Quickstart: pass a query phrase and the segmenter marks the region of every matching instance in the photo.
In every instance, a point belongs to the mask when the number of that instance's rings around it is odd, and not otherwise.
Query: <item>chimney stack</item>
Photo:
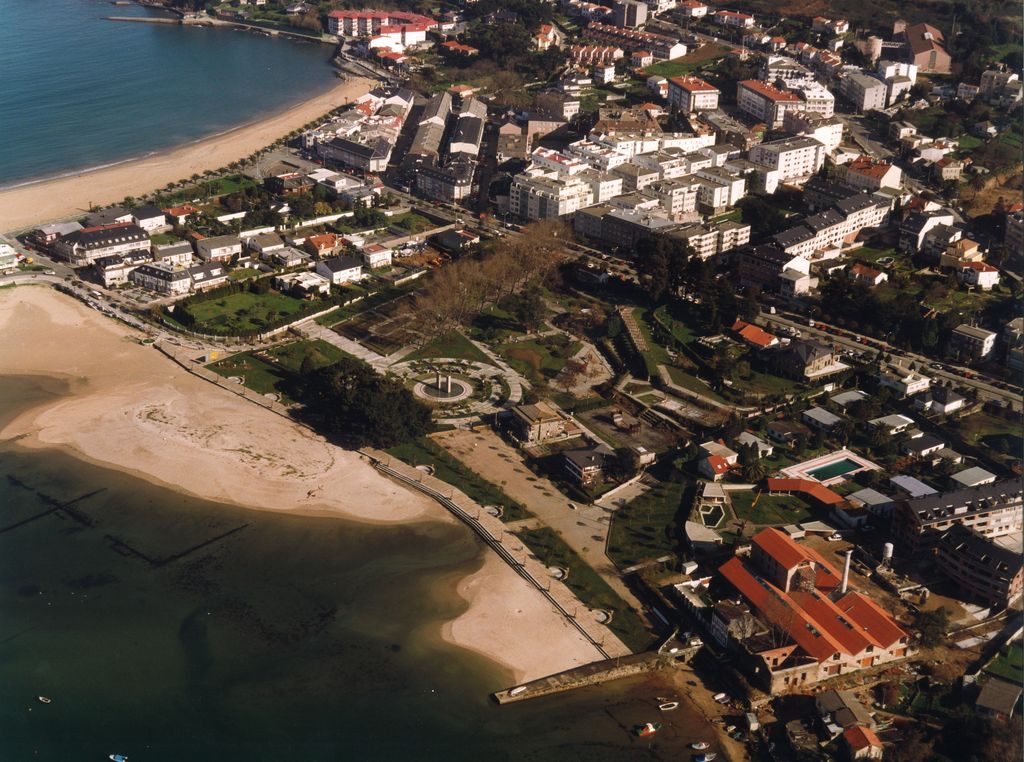
[[[840,593],[845,594],[848,589],[849,576],[853,551],[851,550],[846,551],[846,555],[842,577]]]

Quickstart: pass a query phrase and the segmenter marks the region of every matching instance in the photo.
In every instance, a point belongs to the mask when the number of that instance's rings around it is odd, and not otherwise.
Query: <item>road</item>
[[[885,350],[894,365],[905,368],[914,362],[929,377],[953,380],[957,385],[977,388],[979,399],[1007,402],[1015,409],[1022,409],[1022,400],[1019,388],[1004,390],[993,385],[994,380],[974,370],[948,363],[942,363],[942,368],[935,367],[936,361],[925,356],[887,344]],[[757,322],[769,328],[784,326],[797,329],[801,332],[801,336],[821,339],[827,343],[857,352],[872,351],[882,343],[877,339],[852,332],[824,322],[815,318],[815,324],[826,326],[827,330],[809,327],[808,319],[792,315],[762,313]],[[969,372],[974,378],[965,377]]]

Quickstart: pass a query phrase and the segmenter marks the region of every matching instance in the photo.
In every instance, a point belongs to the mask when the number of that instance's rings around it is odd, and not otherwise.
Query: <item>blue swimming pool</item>
[[[849,458],[842,458],[842,459],[817,467],[806,472],[810,476],[815,479],[822,482],[853,471],[860,470],[863,466],[859,463]]]

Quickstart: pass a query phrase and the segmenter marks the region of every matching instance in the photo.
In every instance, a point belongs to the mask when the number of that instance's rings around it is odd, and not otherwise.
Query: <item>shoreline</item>
[[[118,202],[127,196],[140,197],[195,174],[222,168],[268,146],[292,131],[359,97],[372,89],[374,83],[367,78],[349,77],[326,92],[302,102],[276,111],[268,115],[186,143],[91,168],[76,170],[54,177],[20,181],[15,185],[0,189],[0,232],[14,232],[87,212],[90,204],[100,205]]]
[[[150,347],[138,344],[139,334],[49,289],[17,287],[0,292],[0,327],[7,340],[0,345],[0,376],[52,376],[67,385],[67,394],[33,404],[3,423],[0,439],[25,451],[41,453],[55,448],[87,463],[125,473],[169,489],[249,509],[319,516],[375,524],[449,523],[457,520],[436,502],[380,474],[358,454],[337,448],[292,422],[221,390],[175,365]],[[467,606],[453,621],[434,623],[435,637],[451,645],[476,652],[516,676],[539,677],[596,659],[593,646],[568,626],[546,599],[489,550],[481,547],[482,565],[454,587]],[[188,487],[183,486],[182,474],[188,474]]]

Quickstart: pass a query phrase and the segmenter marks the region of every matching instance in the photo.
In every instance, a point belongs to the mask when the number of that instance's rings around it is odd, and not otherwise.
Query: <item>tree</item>
[[[512,313],[518,322],[524,326],[528,332],[533,332],[542,324],[546,315],[543,294],[539,287],[530,287],[517,297],[513,306]]]
[[[921,645],[928,647],[932,647],[944,642],[949,624],[949,613],[944,606],[930,611],[923,611],[918,614],[916,628],[919,634]]]
[[[317,369],[292,381],[290,393],[304,404],[303,414],[311,418],[325,434],[348,446],[357,447],[367,446],[388,447],[424,436],[431,428],[431,409],[414,396],[398,378],[378,375],[371,366],[361,360],[346,357],[331,365]]]

